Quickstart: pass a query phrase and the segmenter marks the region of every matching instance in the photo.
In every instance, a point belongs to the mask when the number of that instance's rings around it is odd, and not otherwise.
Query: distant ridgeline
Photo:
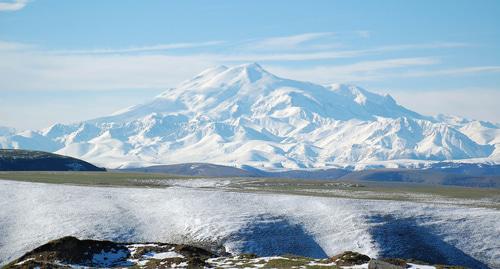
[[[105,171],[104,168],[97,167],[89,163],[76,158],[40,151],[35,151],[12,149],[0,149],[0,171]]]
[[[441,162],[432,165],[426,168],[385,168],[358,170],[334,168],[303,170],[265,171],[249,166],[242,166],[241,168],[205,163],[189,163],[166,165],[161,165],[137,168],[132,168],[120,169],[120,171],[156,173],[164,173],[173,175],[190,176],[221,177],[255,177],[278,178],[305,179],[334,180],[342,180],[346,181],[353,180],[387,182],[416,183],[440,185],[449,185],[469,187],[487,187],[500,188],[500,165],[476,164]]]

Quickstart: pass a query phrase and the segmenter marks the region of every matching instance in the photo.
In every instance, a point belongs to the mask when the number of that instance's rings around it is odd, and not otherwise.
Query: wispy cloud
[[[440,60],[432,57],[420,57],[416,58],[400,58],[375,61],[363,61],[351,64],[339,65],[326,65],[304,68],[291,68],[278,65],[268,68],[279,75],[326,84],[334,82],[347,83],[358,83],[364,81],[376,81],[405,78],[419,78],[440,76],[443,77],[490,73],[500,73],[500,66],[478,66],[454,68],[439,68]],[[427,70],[413,69],[420,66],[432,66],[432,69]]]
[[[13,52],[11,53],[0,53],[0,74],[0,91],[5,90],[103,90],[130,89],[156,89],[165,88],[177,85],[181,81],[187,79],[204,69],[217,64],[212,58],[208,59],[197,56],[145,55],[133,55],[127,54],[119,55],[97,54],[92,55],[86,54],[77,55],[51,54],[36,52]]]
[[[353,58],[370,55],[377,55],[389,52],[412,50],[439,49],[442,48],[454,48],[471,46],[470,44],[462,43],[440,42],[435,42],[433,43],[399,44],[397,45],[383,46],[365,49],[347,50],[342,50],[338,49],[332,50],[324,50],[316,51],[279,53],[283,50],[277,49],[272,52],[274,53],[260,52],[262,53],[251,52],[243,50],[238,53],[219,55],[219,59],[231,62],[249,62],[257,61],[261,62],[268,61],[300,61],[323,60],[327,60],[347,58]]]
[[[35,52],[20,52],[16,53],[1,54],[4,61],[0,62],[0,70],[5,76],[0,81],[0,89],[19,89],[86,90],[97,90],[144,88],[164,88],[174,86],[183,80],[188,79],[205,68],[218,64],[224,64],[226,59],[221,59],[221,55],[185,55],[179,56],[150,54],[144,55],[117,54],[119,55],[83,54],[68,55],[64,54],[47,54]],[[385,70],[394,70],[416,66],[425,66],[439,64],[439,59],[425,57],[418,58],[399,58],[374,61],[363,61],[351,64],[341,65],[329,65],[304,68],[290,68],[280,65],[268,66],[269,70],[284,77],[314,81],[320,83],[345,82],[352,82],[377,79],[381,77],[381,72]]]
[[[274,50],[293,49],[308,42],[315,40],[334,36],[334,32],[314,32],[312,33],[305,33],[294,35],[275,37],[266,38],[258,40],[251,41],[244,45],[244,48],[248,49],[259,50]]]
[[[336,59],[351,58],[397,51],[433,49],[466,47],[471,45],[466,43],[450,42],[442,42],[403,44],[376,47],[364,49],[341,49],[339,44],[329,42],[323,42],[304,45],[304,43],[315,40],[319,40],[335,35],[331,32],[319,32],[315,33],[307,33],[296,35],[273,37],[256,40],[246,40],[242,42],[233,43],[222,40],[217,40],[198,42],[191,42],[162,44],[146,46],[119,48],[65,50],[47,51],[58,54],[130,54],[146,52],[167,52],[177,49],[182,49],[199,48],[199,55],[211,56],[216,57],[218,61],[231,62],[243,62],[292,61],[331,60]],[[214,49],[221,48],[221,45],[231,48],[223,53],[214,53]],[[292,48],[302,48],[299,50],[289,50]]]
[[[384,46],[379,47],[374,50],[376,50],[380,52],[387,51],[409,50],[428,49],[452,48],[469,47],[473,44],[458,42],[432,42],[430,43],[421,43],[407,44],[403,44]]]
[[[457,115],[475,119],[488,120],[494,122],[499,122],[500,116],[500,111],[498,108],[498,100],[500,100],[500,89],[486,88],[463,88],[461,89],[437,89],[422,91],[415,90],[399,91],[391,91],[390,93],[398,102],[404,106],[415,110],[427,115],[435,115],[440,113]]]
[[[343,58],[352,58],[361,56],[367,54],[367,52],[362,50],[348,50],[344,51],[334,51],[316,52],[294,53],[247,53],[249,52],[234,54],[223,54],[219,55],[219,59],[230,62],[253,62],[257,61],[261,62],[268,61],[298,61],[321,60],[327,60]]]
[[[28,0],[14,0],[12,1],[0,1],[0,11],[15,11],[23,9],[28,3]]]
[[[416,66],[425,66],[438,64],[440,62],[438,59],[429,57],[418,57],[416,58],[399,58],[371,61],[363,61],[351,64],[337,65],[326,65],[304,68],[289,68],[281,66],[273,66],[269,68],[276,73],[285,76],[327,84],[327,83],[340,82],[347,83],[379,79],[381,76],[381,72],[387,70],[405,68]]]
[[[0,51],[7,51],[20,50],[33,49],[34,47],[33,45],[24,43],[12,42],[4,41],[0,40]]]
[[[52,53],[65,54],[115,54],[165,51],[177,49],[204,48],[208,48],[229,43],[227,41],[219,40],[211,40],[213,41],[194,42],[174,43],[132,47],[124,48],[107,48],[71,50],[61,50],[51,51]],[[307,42],[329,36],[333,36],[333,33],[327,32],[322,33],[307,33],[296,35],[277,37],[266,38],[257,40],[247,40],[234,45],[234,49],[239,52],[261,50],[272,51],[281,50],[289,48],[296,48]],[[241,61],[256,56],[252,54],[244,55],[240,53],[232,56],[228,55],[227,60]],[[276,57],[268,56],[260,57],[260,59],[265,60],[268,58],[272,60],[276,58],[279,59],[285,59],[291,55],[286,54]],[[308,59],[302,53],[295,56],[290,58],[301,59],[301,58]],[[330,48],[333,46],[329,45],[324,48]],[[320,56],[309,56],[312,57],[321,57]],[[312,48],[318,48],[316,45]],[[337,56],[329,56],[333,58]]]
[[[468,74],[483,73],[496,73],[500,72],[500,66],[473,66],[471,67],[453,68],[433,70],[429,71],[413,71],[400,74],[401,77],[422,77],[443,76],[456,76]]]
[[[364,38],[369,38],[371,37],[371,33],[370,31],[362,30],[360,31],[358,31],[356,32],[359,37]]]
[[[185,49],[194,48],[207,47],[224,44],[224,41],[208,41],[204,42],[178,43],[162,44],[147,46],[134,47],[113,49],[99,49],[77,50],[58,50],[53,53],[68,54],[109,54],[132,53],[146,52],[161,51],[165,51],[177,49]]]
[[[46,89],[57,90],[95,90],[157,88],[171,87],[210,66],[221,64],[237,64],[243,62],[264,62],[265,67],[281,76],[323,83],[342,82],[354,82],[385,79],[393,77],[412,77],[440,75],[456,75],[468,73],[497,72],[497,66],[467,67],[434,71],[417,70],[419,66],[433,66],[441,64],[438,57],[406,57],[388,58],[383,56],[389,52],[420,49],[430,49],[469,46],[462,43],[439,43],[403,44],[353,50],[342,50],[338,49],[282,52],[279,48],[269,51],[261,51],[249,50],[241,45],[231,50],[220,52],[222,47],[231,46],[227,41],[211,41],[192,43],[174,43],[137,47],[102,49],[64,50],[45,50],[30,44],[0,41],[0,74],[0,90],[42,90]],[[305,34],[261,40],[261,44],[267,44],[275,46],[284,43],[294,46],[299,46],[305,42],[332,35],[332,33],[305,33]],[[378,60],[362,60],[364,56],[383,58]],[[287,64],[291,61],[310,62],[307,64]],[[178,53],[177,49],[189,49],[200,48],[195,50],[188,50]],[[311,64],[318,59],[321,63]],[[326,65],[325,60],[331,62]]]

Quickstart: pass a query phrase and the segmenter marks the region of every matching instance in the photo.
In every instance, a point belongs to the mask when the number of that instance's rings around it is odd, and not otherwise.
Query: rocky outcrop
[[[216,254],[204,249],[186,245],[178,244],[152,243],[131,244],[129,243],[118,243],[109,241],[87,240],[80,240],[74,237],[65,237],[51,241],[27,253],[18,259],[5,266],[4,269],[13,268],[61,268],[86,267],[106,268],[111,267],[129,267],[138,266],[142,268],[169,268],[177,266],[195,268],[205,267],[207,259],[216,257]]]
[[[335,263],[340,266],[348,266],[359,265],[367,263],[370,261],[370,257],[359,253],[350,251],[346,251],[338,255],[333,256],[331,259]]]
[[[80,240],[74,237],[63,237],[36,248],[3,267],[5,269],[50,268],[112,268],[116,267],[125,268],[143,268],[147,269],[160,268],[317,268],[328,269],[351,268],[388,269],[400,269],[408,267],[406,261],[401,259],[372,259],[365,255],[351,251],[347,251],[329,258],[319,259],[290,255],[267,257],[260,257],[254,254],[229,255],[223,252],[218,253],[201,248],[182,244],[152,243],[118,243],[109,241],[87,240]],[[457,268],[455,267],[433,267],[437,268]]]

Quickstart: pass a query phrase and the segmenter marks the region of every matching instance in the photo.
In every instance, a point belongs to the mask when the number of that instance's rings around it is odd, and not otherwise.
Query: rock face
[[[274,75],[257,64],[246,64],[229,68],[225,66],[209,69],[171,89],[167,90],[149,102],[131,107],[108,116],[73,124],[57,124],[43,130],[0,135],[0,147],[45,150],[84,159],[109,168],[139,167],[152,165],[197,162],[237,165],[247,165],[263,168],[285,168],[294,169],[359,165],[397,166],[435,161],[473,159],[484,161],[500,160],[500,129],[497,124],[460,119],[452,120],[448,117],[429,117],[410,110],[398,104],[391,96],[374,93],[353,85],[322,85],[282,78]]]
[[[299,256],[292,256],[288,255],[269,257],[259,257],[253,254],[244,254],[232,256],[223,252],[217,253],[193,246],[159,243],[117,243],[109,241],[85,240],[80,240],[74,237],[64,237],[41,246],[27,253],[18,259],[6,265],[3,269],[32,268],[79,268],[83,267],[102,268],[118,267],[125,268],[145,268],[149,269],[158,268],[319,268],[328,269],[351,268],[388,269],[397,269],[406,268],[406,262],[400,259],[378,260],[371,259],[367,256],[356,252],[348,251],[327,259],[316,259]],[[425,268],[436,268],[429,266]]]
[[[87,162],[75,158],[46,152],[25,150],[5,149],[0,149],[0,171],[105,171],[105,169],[97,167]]]

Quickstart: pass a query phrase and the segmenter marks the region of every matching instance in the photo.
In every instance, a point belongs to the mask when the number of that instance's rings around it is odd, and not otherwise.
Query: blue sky
[[[280,76],[322,83],[353,83],[372,91],[392,94],[401,104],[424,114],[447,113],[500,122],[500,33],[500,1],[254,1],[110,1],[0,0],[0,124],[20,128],[42,128],[56,122],[74,122],[99,116],[148,99],[211,66],[220,64],[231,65],[248,62],[259,62],[263,67]]]

